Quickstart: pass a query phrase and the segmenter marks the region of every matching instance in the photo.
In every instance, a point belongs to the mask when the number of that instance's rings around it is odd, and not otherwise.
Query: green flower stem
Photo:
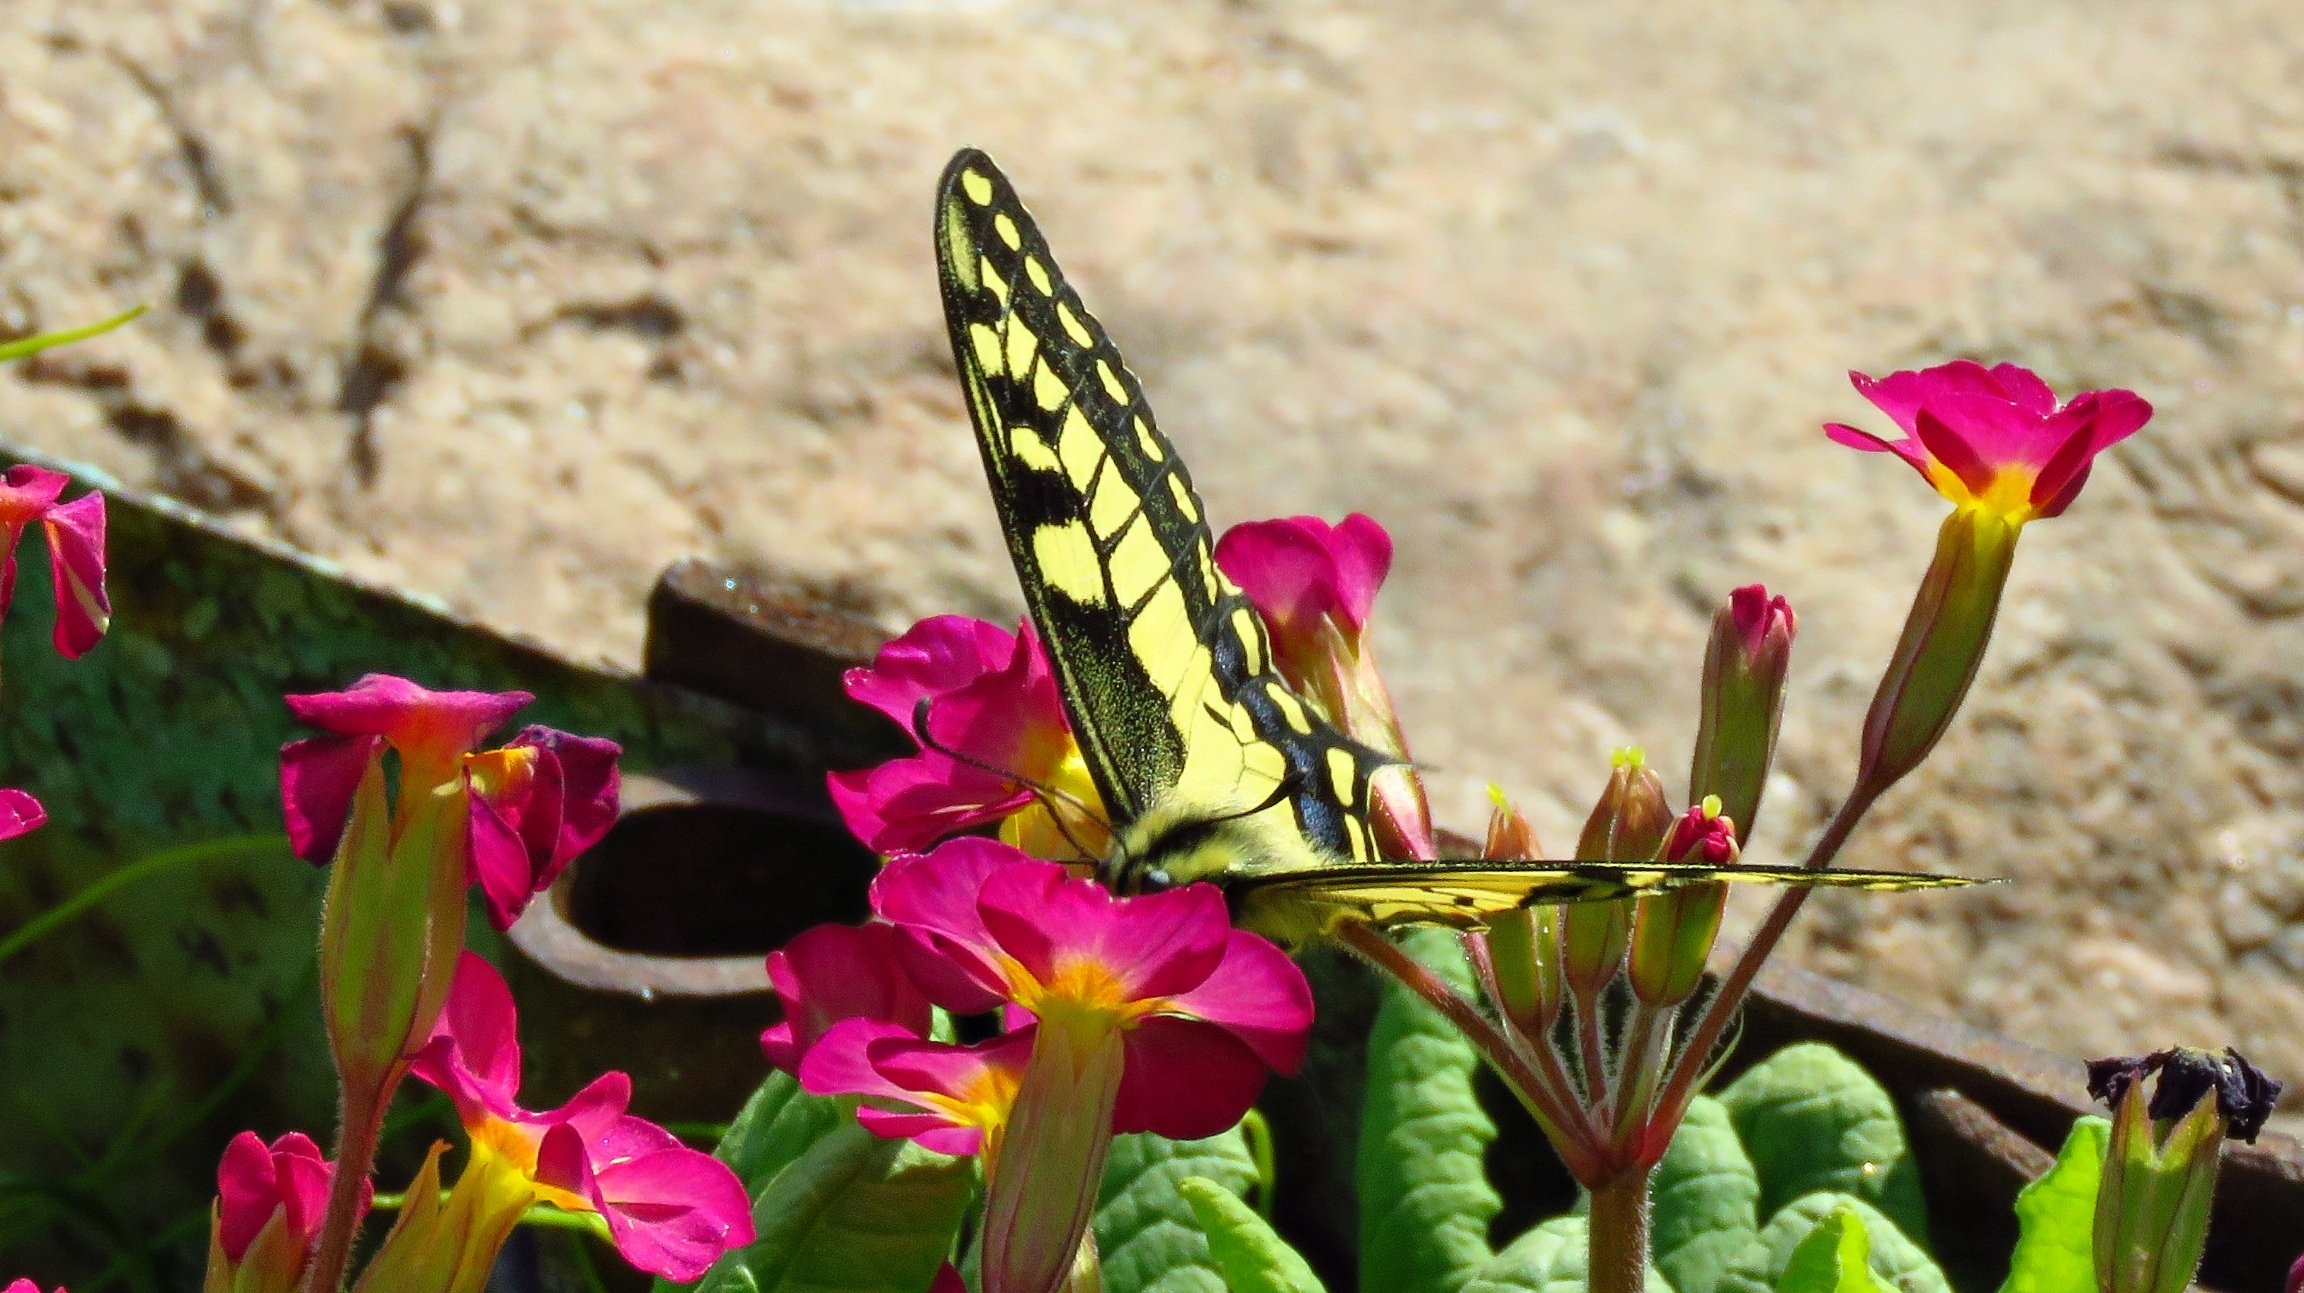
[[[1649,1191],[1653,1167],[1645,1167],[1591,1190],[1587,1267],[1589,1293],[1644,1293],[1649,1259],[1650,1200]]]
[[[304,1293],[335,1293],[342,1288],[360,1216],[360,1192],[369,1179],[391,1092],[400,1078],[397,1064],[375,1091],[346,1084],[342,1089],[340,1131],[327,1208],[303,1287]]]
[[[1540,1060],[1535,1063],[1471,1003],[1371,926],[1356,921],[1343,923],[1332,937],[1422,998],[1476,1047],[1538,1121],[1542,1130],[1580,1180],[1593,1169],[1597,1158],[1590,1150],[1588,1133],[1588,1123],[1560,1097],[1571,1090],[1555,1059],[1548,1067]]]
[[[1663,1128],[1677,1127],[1697,1084],[1710,1067],[1710,1057],[1736,1012],[1740,1008],[1760,968],[1788,928],[1812,890],[1805,887],[1787,887],[1708,1002],[1658,1100],[1653,1125]],[[1802,864],[1811,871],[1829,867],[1879,793],[1859,785],[1842,804]]]

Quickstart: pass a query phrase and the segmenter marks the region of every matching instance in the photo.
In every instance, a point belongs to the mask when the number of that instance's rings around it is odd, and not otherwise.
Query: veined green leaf
[[[1105,1293],[1224,1293],[1225,1282],[1194,1211],[1178,1187],[1187,1178],[1201,1178],[1237,1196],[1251,1188],[1256,1179],[1256,1168],[1237,1129],[1203,1141],[1175,1142],[1147,1134],[1117,1136],[1108,1157],[1098,1208],[1093,1225],[1101,1258]]]
[[[1368,1077],[1358,1161],[1361,1225],[1360,1286],[1371,1293],[1455,1293],[1491,1260],[1486,1228],[1501,1204],[1486,1178],[1482,1159],[1496,1129],[1475,1098],[1473,1080],[1479,1059],[1473,1045],[1416,995],[1386,978],[1368,1050]],[[1451,932],[1425,928],[1401,940],[1408,951],[1461,989],[1469,989],[1469,970]]]
[[[2000,1293],[2093,1293],[2097,1286],[2093,1254],[2094,1211],[2109,1138],[2110,1121],[2094,1116],[2077,1119],[2052,1168],[2019,1192],[2015,1205],[2020,1231],[2008,1276]]]
[[[1187,1177],[1177,1185],[1179,1194],[1191,1207],[1217,1269],[1231,1293],[1325,1293],[1324,1287],[1305,1260],[1241,1197],[1224,1186],[1201,1177]]]
[[[1797,1250],[1834,1214],[1846,1210],[1861,1222],[1866,1232],[1870,1269],[1882,1285],[1898,1293],[1951,1293],[1948,1281],[1926,1253],[1877,1208],[1851,1195],[1820,1191],[1800,1198],[1777,1212],[1721,1277],[1714,1293],[1775,1293]]]
[[[1652,1185],[1651,1245],[1654,1263],[1679,1293],[1711,1293],[1725,1269],[1757,1236],[1760,1182],[1724,1107],[1711,1097],[1698,1096],[1692,1103],[1664,1158],[1660,1161]]]
[[[1776,1285],[1775,1293],[1888,1293],[1869,1268],[1869,1237],[1861,1218],[1848,1208],[1833,1211],[1794,1250]]]
[[[1719,1095],[1761,1182],[1760,1214],[1771,1215],[1790,1201],[1821,1190],[1846,1193],[1876,1207],[1908,1234],[1925,1234],[1925,1208],[1915,1167],[1892,1099],[1879,1084],[1852,1061],[1827,1045],[1808,1043],[1786,1048],[1744,1074]]]

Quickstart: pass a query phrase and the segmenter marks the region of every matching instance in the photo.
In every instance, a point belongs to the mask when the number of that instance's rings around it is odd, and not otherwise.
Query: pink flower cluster
[[[461,778],[471,806],[466,828],[470,879],[480,886],[495,928],[507,930],[533,895],[543,892],[571,859],[596,842],[614,822],[619,786],[616,743],[531,724],[500,750],[474,752],[486,736],[535,698],[528,692],[433,691],[394,675],[370,674],[343,692],[288,696],[286,702],[297,719],[330,734],[291,743],[282,749],[281,782],[288,833],[296,855],[319,865],[332,860],[351,812],[355,789],[371,761],[390,747],[410,770],[402,784],[432,784],[437,777],[422,770],[445,769],[446,777]]]
[[[16,550],[27,528],[39,524],[48,547],[56,608],[53,638],[55,649],[68,659],[77,659],[100,640],[110,623],[110,605],[106,589],[105,500],[93,490],[68,503],[59,500],[70,479],[66,474],[32,464],[18,464],[0,474],[0,619],[11,605],[17,577]],[[0,841],[22,835],[44,824],[46,812],[33,795],[17,789],[0,789]]]
[[[818,927],[769,957],[770,974],[788,1017],[761,1037],[766,1055],[816,1093],[867,1095],[860,1119],[886,1136],[908,1136],[944,1153],[973,1153],[1001,1122],[1036,1031],[1046,1026],[1118,1029],[1126,1057],[1112,1129],[1185,1139],[1209,1136],[1236,1124],[1261,1088],[1267,1069],[1291,1075],[1301,1065],[1312,1011],[1308,986],[1294,963],[1265,939],[1230,928],[1220,892],[1204,884],[1128,899],[994,841],[967,836],[891,862],[873,885],[874,924]],[[989,1042],[965,1047],[927,1039],[931,1003],[962,1014],[1005,1010],[1012,1030]]]

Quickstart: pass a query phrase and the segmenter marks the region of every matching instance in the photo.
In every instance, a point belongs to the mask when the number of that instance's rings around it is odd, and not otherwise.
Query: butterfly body
[[[1371,781],[1402,761],[1351,739],[1278,673],[1264,623],[1247,597],[1215,564],[1213,536],[1185,466],[1154,420],[1139,383],[1063,274],[1013,188],[985,154],[965,149],[951,160],[939,185],[935,226],[942,299],[958,372],[1008,547],[1072,727],[1113,828],[1113,850],[1097,864],[1105,884],[1126,894],[1208,880],[1224,886],[1239,924],[1293,945],[1325,935],[1341,920],[1473,925],[1514,906],[1620,897],[1731,878],[1906,888],[1965,882],[1943,877],[1600,863],[1396,862],[1382,858],[1371,822]]]

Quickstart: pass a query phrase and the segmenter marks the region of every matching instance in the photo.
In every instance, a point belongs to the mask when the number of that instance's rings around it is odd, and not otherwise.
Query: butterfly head
[[[1112,849],[1099,865],[1099,878],[1116,892],[1127,894],[1155,892],[1205,880],[1220,883],[1234,877],[1333,864],[1335,860],[1318,854],[1298,827],[1286,784],[1260,804],[1226,810],[1185,802],[1165,804],[1114,831]]]

